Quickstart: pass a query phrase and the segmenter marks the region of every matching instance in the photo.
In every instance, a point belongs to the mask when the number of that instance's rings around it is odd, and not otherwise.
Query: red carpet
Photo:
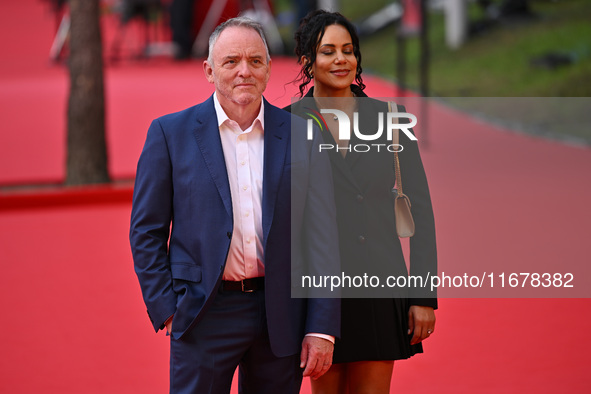
[[[88,189],[35,189],[28,191],[0,191],[0,327],[1,332],[0,393],[165,393],[168,385],[168,339],[151,331],[132,266],[127,236],[130,207],[130,186],[126,184]],[[591,150],[571,147],[502,130],[435,106],[430,119],[429,148],[423,147],[423,156],[429,177],[437,223],[440,270],[450,272],[511,272],[576,269],[574,294],[587,298],[590,211],[591,191],[588,172],[591,167]],[[580,393],[588,391],[587,368],[590,364],[590,299],[443,298],[440,302],[436,332],[425,344],[425,354],[395,364],[393,392],[418,393]],[[17,185],[60,182],[64,177],[65,108],[68,85],[66,68],[49,64],[48,53],[53,36],[53,18],[42,1],[23,0],[3,3],[0,30],[5,38],[0,44],[0,108],[5,125],[0,135],[0,185]],[[189,106],[212,94],[212,87],[205,82],[199,61],[177,64],[163,58],[140,62],[126,61],[106,68],[110,173],[117,179],[131,179],[150,119]],[[276,58],[266,97],[274,104],[287,105],[296,88],[285,84],[296,74],[293,59]],[[368,78],[368,93],[375,97],[396,95],[395,86],[375,78]],[[487,296],[450,292],[448,296]],[[513,294],[507,289],[494,297],[507,297]],[[301,393],[309,393],[309,384],[306,380]]]

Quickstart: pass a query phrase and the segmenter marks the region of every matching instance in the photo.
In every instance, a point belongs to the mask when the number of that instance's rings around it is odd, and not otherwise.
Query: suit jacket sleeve
[[[154,120],[149,128],[145,144],[138,163],[134,190],[130,229],[130,242],[134,263],[135,271],[138,277],[149,317],[156,331],[163,328],[165,321],[175,312],[177,297],[172,288],[172,279],[168,254],[168,243],[172,214],[172,169],[166,139],[161,125],[158,120]]]
[[[330,161],[326,152],[319,152],[319,145],[323,142],[319,130],[315,129],[310,160],[309,184],[306,205],[307,235],[305,240],[306,248],[309,254],[309,273],[315,277],[340,276],[341,272],[338,242],[338,231],[336,221],[336,209]],[[306,333],[324,333],[340,338],[340,293],[338,289],[331,291],[327,288],[322,288],[318,298],[313,297],[308,300],[308,317],[306,323]]]
[[[330,162],[326,152],[320,152],[319,145],[322,141],[319,130],[314,126],[314,139],[307,141],[305,120],[292,114],[292,163],[291,180],[292,198],[291,203],[292,249],[294,248],[292,256],[292,298],[307,298],[306,316],[304,329],[305,333],[320,333],[340,337],[340,292],[332,292],[326,287],[316,288],[304,287],[302,283],[304,276],[323,278],[340,274],[340,262],[338,244],[338,235],[336,223],[336,210]],[[297,163],[307,163],[304,165],[297,165]]]

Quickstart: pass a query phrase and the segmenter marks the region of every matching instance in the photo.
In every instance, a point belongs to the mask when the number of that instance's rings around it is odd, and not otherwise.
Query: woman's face
[[[350,95],[350,86],[354,81],[356,76],[357,62],[354,52],[351,36],[345,27],[338,25],[331,25],[326,27],[324,35],[317,49],[316,60],[312,67],[314,79],[315,95],[320,96],[337,96],[346,94]]]

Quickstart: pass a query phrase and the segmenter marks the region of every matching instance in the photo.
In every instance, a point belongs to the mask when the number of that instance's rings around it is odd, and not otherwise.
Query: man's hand
[[[303,374],[304,377],[309,376],[313,379],[317,379],[325,373],[326,373],[332,364],[332,358],[334,347],[333,343],[326,339],[312,336],[306,336],[302,343],[301,359],[300,368],[305,368]]]
[[[165,325],[167,332],[170,335],[172,327],[172,323],[173,317],[174,315],[172,316],[166,320]]]
[[[414,333],[411,341],[411,345],[417,344],[428,337],[433,333],[435,324],[435,316],[433,308],[429,307],[412,305],[409,310],[409,325],[408,334]]]

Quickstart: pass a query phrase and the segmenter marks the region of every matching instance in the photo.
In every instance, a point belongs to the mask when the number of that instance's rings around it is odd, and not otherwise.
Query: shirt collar
[[[213,97],[214,105],[217,117],[218,123],[218,127],[221,127],[223,123],[228,120],[232,121],[227,115],[223,109],[217,97],[217,92],[214,92]],[[260,110],[257,116],[254,120],[252,124],[244,132],[252,130],[258,119],[262,129],[264,130],[264,100],[261,100]]]

